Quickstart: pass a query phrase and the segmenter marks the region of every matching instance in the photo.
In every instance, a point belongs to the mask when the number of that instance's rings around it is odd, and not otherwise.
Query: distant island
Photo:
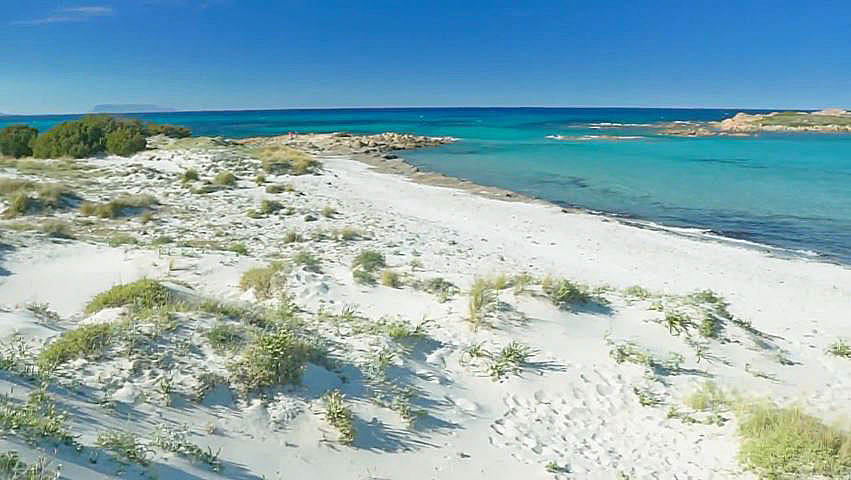
[[[166,107],[150,104],[101,104],[93,106],[92,113],[137,113],[174,111],[174,108]]]

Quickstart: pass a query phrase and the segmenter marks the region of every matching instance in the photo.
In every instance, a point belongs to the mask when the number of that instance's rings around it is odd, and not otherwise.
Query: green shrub
[[[256,267],[244,272],[240,280],[240,287],[242,291],[253,289],[255,296],[258,300],[264,300],[270,298],[274,287],[276,286],[274,282],[276,276],[283,268],[283,264],[276,262],[264,267]]]
[[[382,285],[387,286],[393,288],[399,288],[402,284],[400,276],[397,272],[387,269],[382,272],[381,281]]]
[[[103,323],[97,323],[80,326],[65,332],[39,352],[37,359],[37,364],[41,369],[50,370],[70,360],[90,356],[101,352],[110,346],[116,336],[122,330],[123,324]]]
[[[106,134],[106,150],[110,153],[121,156],[129,156],[146,148],[146,142],[145,137],[141,131],[126,127],[120,127]]]
[[[0,154],[18,158],[32,155],[32,144],[38,134],[37,130],[25,125],[11,125],[0,130]]]
[[[195,169],[192,168],[185,170],[182,174],[180,178],[182,183],[187,183],[193,181],[197,181],[199,178],[199,172]]]
[[[843,478],[851,472],[851,434],[823,424],[819,419],[806,414],[797,407],[781,408],[769,403],[762,403],[741,408],[743,417],[739,424],[739,434],[742,440],[739,453],[739,459],[745,467],[755,472],[762,478],[774,479],[785,478],[808,478],[818,476],[833,478]]]
[[[236,178],[234,174],[230,172],[226,171],[219,172],[214,178],[212,182],[216,185],[223,186],[232,186],[236,185]]]
[[[105,308],[132,305],[147,308],[160,307],[174,302],[174,296],[170,290],[158,282],[148,279],[142,279],[131,283],[114,286],[108,290],[97,295],[86,305],[84,312],[88,315],[95,313]]]
[[[230,350],[235,350],[242,346],[245,342],[245,328],[239,325],[230,323],[217,323],[206,332],[206,336],[212,348],[218,352],[222,352]]]
[[[316,172],[322,164],[307,154],[289,147],[276,145],[259,148],[256,152],[257,156],[261,161],[261,165],[264,171],[271,174],[278,174],[289,173],[295,175],[299,175]]]
[[[584,286],[577,284],[566,279],[554,279],[551,277],[546,277],[542,282],[541,286],[543,290],[554,304],[558,306],[565,306],[586,303],[590,302],[592,297]]]
[[[272,185],[267,185],[265,189],[266,193],[277,194],[287,192],[293,192],[294,190],[292,186],[287,184],[270,184]]]
[[[836,342],[832,344],[828,347],[828,353],[835,356],[840,357],[851,359],[851,344],[841,339]]]
[[[314,346],[298,338],[291,332],[287,330],[280,330],[274,333],[266,333],[259,336],[249,345],[241,358],[228,366],[234,380],[249,391],[280,384],[300,383],[306,363],[321,358],[321,353]]]
[[[321,272],[320,259],[312,254],[306,250],[302,250],[295,254],[292,259],[293,263],[303,266],[304,269],[311,272],[317,273]]]
[[[116,431],[107,431],[99,434],[95,443],[99,447],[110,451],[117,455],[119,460],[126,463],[135,463],[146,467],[150,462],[149,457],[149,448],[145,445],[139,442],[139,435],[130,432]]]
[[[149,123],[146,125],[145,132],[146,136],[152,136],[161,134],[171,138],[182,138],[191,137],[192,133],[191,130],[185,127],[166,124],[161,124]]]
[[[326,403],[325,417],[327,421],[339,431],[340,435],[340,442],[344,444],[349,445],[353,443],[355,434],[353,424],[353,415],[350,409],[345,405],[344,396],[339,390],[331,390],[322,397]]]
[[[374,250],[364,250],[356,256],[352,263],[352,269],[360,269],[370,273],[386,266],[385,256],[381,252]]]

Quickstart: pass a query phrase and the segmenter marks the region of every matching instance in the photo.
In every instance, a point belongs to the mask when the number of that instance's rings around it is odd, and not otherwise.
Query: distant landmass
[[[166,107],[150,104],[101,104],[93,106],[92,110],[93,113],[129,113],[152,112],[157,112],[174,111],[174,108]]]

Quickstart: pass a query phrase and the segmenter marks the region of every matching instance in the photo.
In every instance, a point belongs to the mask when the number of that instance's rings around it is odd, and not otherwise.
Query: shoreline
[[[496,186],[479,184],[470,180],[420,168],[403,158],[406,149],[396,150],[384,150],[366,153],[351,149],[344,149],[337,147],[331,152],[341,155],[347,155],[352,159],[365,164],[377,172],[399,175],[415,183],[449,188],[470,193],[487,198],[509,202],[523,202],[541,204],[557,208],[567,214],[585,214],[636,228],[656,231],[679,237],[705,242],[718,243],[759,252],[772,257],[794,260],[825,263],[851,269],[851,265],[825,254],[808,250],[798,250],[767,244],[744,238],[735,238],[698,226],[674,226],[662,224],[654,221],[617,212],[599,211],[578,206],[566,205]],[[321,156],[330,152],[321,146],[304,149],[304,138],[315,145],[315,137],[335,136],[338,132],[317,134],[313,133],[298,134],[294,140],[282,135],[265,137],[249,137],[239,140],[248,141],[259,139],[275,141],[302,149],[308,153]],[[368,134],[352,134],[353,138],[367,138],[377,136]],[[413,148],[439,148],[440,144],[419,146]]]

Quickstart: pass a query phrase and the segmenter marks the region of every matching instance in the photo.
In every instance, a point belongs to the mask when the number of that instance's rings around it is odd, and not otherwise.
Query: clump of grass
[[[276,275],[283,270],[283,264],[279,262],[274,262],[265,267],[255,267],[243,273],[240,280],[240,288],[244,291],[251,289],[253,290],[256,298],[260,300],[265,300],[271,298],[273,289],[279,285],[276,281]]]
[[[519,342],[513,341],[501,349],[488,367],[488,371],[491,377],[495,380],[499,380],[512,373],[519,373],[522,368],[533,354],[531,348]]]
[[[301,250],[292,257],[292,262],[303,267],[305,270],[316,273],[321,272],[320,259],[308,251],[306,250]]]
[[[367,272],[372,273],[379,269],[386,266],[386,261],[384,256],[381,252],[374,250],[362,250],[355,258],[352,263],[352,269],[360,269]]]
[[[198,172],[195,168],[191,168],[185,170],[180,177],[180,181],[185,184],[194,181],[198,181],[200,177]]]
[[[273,200],[263,199],[260,203],[258,210],[260,214],[265,215],[272,214],[284,208],[283,204],[277,201]]]
[[[470,296],[468,303],[468,319],[472,324],[474,328],[477,328],[483,320],[487,310],[496,302],[497,298],[496,293],[491,283],[484,279],[477,278],[471,287]]]
[[[320,212],[323,217],[328,218],[332,218],[338,213],[337,210],[330,206],[325,206]]]
[[[259,186],[264,184],[268,181],[267,180],[266,176],[262,174],[257,174],[255,178],[255,183]]]
[[[541,282],[541,287],[544,292],[550,299],[552,303],[560,307],[568,307],[574,305],[589,303],[593,298],[586,287],[566,279],[555,279],[548,276]]]
[[[123,324],[117,323],[98,323],[94,324],[82,325],[74,329],[65,332],[39,352],[36,360],[39,367],[43,370],[48,371],[70,360],[94,355],[102,352],[110,346],[117,336],[123,329]]]
[[[50,220],[44,222],[40,225],[39,230],[46,235],[52,238],[69,239],[75,239],[71,225],[67,222],[60,220]]]
[[[294,188],[288,184],[270,184],[272,185],[267,185],[265,189],[266,193],[273,194],[277,194],[287,192],[293,192]]]
[[[229,187],[235,186],[237,180],[236,176],[232,173],[228,171],[221,171],[215,175],[212,181],[214,185]]]
[[[843,340],[840,339],[828,347],[828,353],[835,356],[840,357],[851,359],[851,345]]]
[[[663,323],[668,329],[670,334],[676,336],[683,332],[687,332],[692,323],[689,317],[685,313],[673,311],[666,313]]]
[[[128,305],[144,308],[154,308],[164,306],[175,301],[174,296],[170,290],[156,281],[148,279],[141,279],[135,282],[115,286],[95,296],[86,306],[84,311],[87,316],[109,307],[118,307]]]
[[[289,147],[278,145],[271,145],[256,149],[256,155],[261,161],[261,165],[264,171],[271,174],[278,174],[287,173],[295,175],[301,175],[316,172],[321,167],[321,163],[307,154]]]
[[[305,241],[302,235],[296,231],[290,230],[285,234],[283,239],[284,243],[299,243]]]
[[[245,328],[237,324],[220,322],[210,328],[206,333],[207,339],[213,349],[218,352],[233,351],[237,350],[246,343]]]
[[[683,403],[689,407],[697,411],[707,411],[705,410],[717,411],[731,406],[732,401],[725,392],[714,383],[710,381],[706,381],[695,391],[683,399]]]
[[[623,296],[635,298],[641,300],[645,300],[653,296],[652,292],[645,288],[637,285],[634,285],[623,290]]]
[[[27,180],[9,178],[0,180],[0,194],[7,198],[8,208],[3,213],[3,218],[14,218],[18,216],[39,212],[46,209],[55,209],[63,207],[68,199],[76,198],[75,194],[62,184],[44,184],[40,185]]]
[[[637,345],[629,342],[615,345],[610,351],[610,355],[618,364],[626,362],[652,368],[654,364],[653,356],[648,352]]]
[[[316,347],[301,339],[287,329],[281,329],[273,333],[264,333],[256,337],[252,343],[248,345],[244,353],[239,359],[228,366],[234,381],[248,391],[252,391],[274,385],[283,384],[300,383],[306,363],[321,358],[321,353]]]
[[[800,408],[794,407],[782,408],[769,403],[757,403],[740,408],[741,419],[738,430],[742,440],[739,453],[739,459],[744,466],[758,474],[762,478],[774,479],[785,478],[801,478],[813,476],[821,476],[831,478],[842,477],[851,473],[851,434],[824,424],[818,419],[803,412]]]
[[[142,212],[159,202],[154,196],[147,194],[121,194],[114,199],[103,203],[97,204],[89,202],[84,202],[80,207],[81,213],[86,216],[96,216],[100,218],[116,218]]]
[[[390,269],[386,269],[382,272],[381,279],[381,284],[393,288],[399,288],[402,284],[400,275],[396,272]]]
[[[136,433],[121,431],[108,431],[99,434],[96,441],[96,445],[112,452],[117,456],[120,461],[127,463],[135,463],[144,466],[149,465],[149,451],[147,446],[138,441],[139,437]]]
[[[428,292],[438,297],[440,302],[445,302],[454,295],[460,292],[460,290],[457,286],[441,277],[435,277],[424,282],[424,289]]]
[[[363,285],[375,285],[376,281],[375,277],[370,273],[366,271],[362,270],[355,270],[351,273],[356,283]]]
[[[13,218],[24,215],[39,208],[37,200],[31,197],[25,192],[18,192],[9,197],[7,209],[3,213],[3,218]]]
[[[714,314],[706,313],[698,326],[698,330],[701,336],[708,338],[717,338],[721,327],[720,323],[717,317]]]
[[[326,404],[325,415],[327,421],[339,431],[341,444],[351,445],[354,441],[355,433],[353,425],[353,415],[350,409],[345,405],[344,396],[339,390],[332,390],[325,394],[323,398]]]
[[[334,231],[334,236],[343,241],[349,241],[364,237],[364,233],[357,229],[350,227],[344,227]]]
[[[110,236],[107,242],[109,246],[113,247],[117,247],[123,245],[135,245],[139,243],[136,237],[128,233],[124,232],[116,232]]]
[[[223,250],[229,251],[235,253],[239,255],[248,255],[249,252],[247,246],[243,243],[239,242],[235,242],[226,246]]]

